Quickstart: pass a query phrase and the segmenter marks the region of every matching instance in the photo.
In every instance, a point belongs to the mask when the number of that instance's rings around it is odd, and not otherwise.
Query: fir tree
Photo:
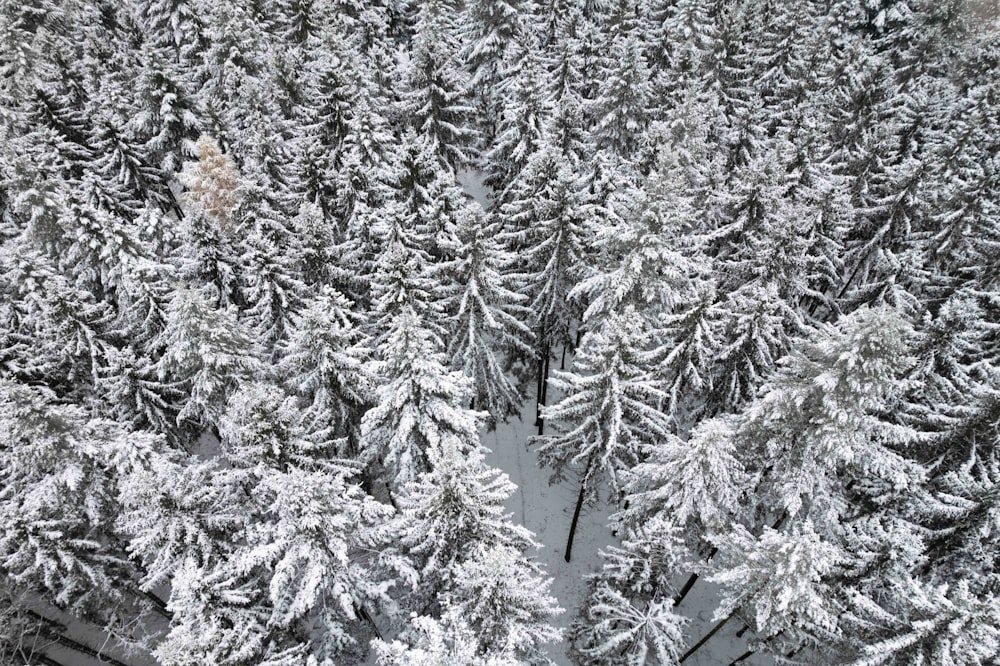
[[[517,279],[508,271],[514,260],[491,235],[483,214],[474,212],[470,209],[458,230],[457,239],[460,243],[456,259],[445,269],[457,288],[449,309],[449,335],[448,355],[454,360],[453,364],[474,382],[473,404],[482,410],[488,411],[494,424],[516,413],[521,402],[519,391],[506,373],[500,355],[504,351],[531,357],[534,349],[531,330],[526,322],[530,320],[525,296],[513,291]]]
[[[375,389],[375,404],[363,417],[361,432],[362,459],[369,464],[377,464],[384,470],[386,483],[393,492],[430,469],[428,456],[430,449],[440,446],[444,439],[456,436],[465,448],[478,441],[479,414],[466,409],[469,398],[468,380],[459,372],[448,371],[441,353],[441,343],[410,307],[404,307],[400,314],[394,318],[384,344],[377,350],[382,359],[377,371],[382,380]]]
[[[618,318],[607,321],[602,329],[588,333],[578,351],[574,372],[556,374],[551,383],[567,397],[555,405],[543,409],[543,417],[554,420],[559,434],[533,438],[531,442],[537,445],[541,461],[553,468],[555,480],[565,477],[571,466],[580,466],[580,489],[571,523],[565,558],[569,562],[576,527],[582,505],[597,498],[604,482],[609,482],[612,498],[619,498],[623,488],[618,476],[637,462],[657,437],[668,437],[671,427],[657,405],[662,396],[644,365],[643,347],[648,344],[635,314],[628,311]]]

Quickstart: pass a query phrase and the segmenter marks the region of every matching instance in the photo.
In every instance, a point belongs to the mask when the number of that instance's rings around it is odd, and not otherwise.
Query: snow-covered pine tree
[[[493,654],[486,656],[479,654],[478,638],[462,614],[460,608],[448,606],[440,619],[428,616],[415,616],[410,619],[407,627],[401,635],[391,642],[378,640],[373,642],[379,666],[420,666],[426,664],[447,664],[456,663],[465,666],[519,666],[522,662],[514,656]]]
[[[868,602],[860,608],[857,618],[864,631],[865,640],[859,647],[858,656],[850,662],[851,666],[893,666],[914,663],[951,663],[972,666],[984,666],[995,661],[1000,655],[1000,615],[997,611],[996,578],[991,575],[980,590],[967,580],[931,586],[912,580],[900,581],[894,590],[891,603],[885,605],[898,610],[889,613],[881,606]]]
[[[216,310],[205,295],[194,289],[179,289],[167,306],[164,329],[152,343],[152,347],[162,351],[157,362],[157,373],[160,381],[183,385],[184,397],[177,417],[180,422],[191,421],[206,428],[215,426],[230,395],[243,382],[260,376],[263,370],[257,345],[236,319],[234,309]]]
[[[500,212],[505,225],[507,248],[518,260],[517,273],[522,274],[525,284],[518,290],[529,295],[533,326],[536,331],[536,340],[542,360],[555,348],[573,343],[572,329],[578,317],[573,304],[568,301],[568,293],[581,276],[591,232],[584,183],[552,146],[547,146],[534,155],[513,186],[510,201]]]
[[[527,297],[515,291],[516,277],[510,273],[514,260],[498,241],[486,224],[486,215],[476,208],[468,207],[458,223],[456,258],[442,268],[456,288],[447,308],[449,336],[447,352],[454,366],[473,381],[473,406],[490,414],[491,423],[496,424],[517,413],[522,401],[518,388],[507,375],[503,360],[503,354],[513,354],[529,358],[534,354],[533,334],[529,325],[530,311],[526,306]]]
[[[358,431],[361,417],[374,401],[375,378],[369,369],[372,353],[363,334],[363,317],[353,311],[351,302],[338,292],[328,290],[309,301],[304,309],[292,318],[288,339],[280,348],[277,373],[291,394],[299,397],[304,403],[304,419],[312,430],[318,432],[328,430],[337,438],[347,438],[351,449],[340,454],[356,454]]]
[[[134,463],[154,454],[162,445],[162,438],[150,433],[126,431],[113,421],[93,417],[81,406],[61,400],[49,389],[3,380],[0,384],[0,436],[9,444],[0,451],[0,515],[3,519],[0,534],[0,554],[5,562],[0,589],[14,596],[14,607],[47,624],[46,635],[58,624],[45,619],[47,613],[65,612],[82,626],[105,626],[110,642],[146,649],[133,624],[153,611],[151,602],[138,592],[139,572],[125,550],[125,539],[117,524],[119,486],[130,474]]]
[[[455,8],[451,0],[422,0],[419,4],[415,21],[414,35],[406,76],[406,84],[401,101],[401,110],[408,124],[415,129],[420,140],[448,166],[453,169],[465,165],[471,156],[469,152],[475,142],[476,133],[469,122],[475,112],[469,96],[468,82],[458,58],[460,46]]]
[[[578,470],[580,487],[569,530],[565,558],[569,562],[578,520],[583,504],[597,499],[606,482],[612,500],[621,498],[623,486],[619,476],[642,459],[657,439],[670,436],[671,424],[658,407],[663,397],[650,370],[646,350],[649,345],[647,335],[635,310],[627,309],[622,313],[607,320],[601,328],[587,333],[577,351],[572,372],[557,372],[551,380],[551,385],[565,396],[561,401],[542,410],[542,417],[554,421],[557,434],[532,438],[528,442],[537,446],[540,460],[553,469],[553,479],[561,479]]]
[[[377,380],[374,406],[365,413],[361,427],[362,460],[376,469],[392,494],[430,468],[429,449],[440,446],[443,439],[454,437],[465,446],[478,445],[479,414],[468,409],[470,394],[469,380],[460,372],[449,370],[443,357],[441,340],[409,305],[405,305],[392,320],[384,341],[377,350],[380,360],[375,369]]]
[[[888,582],[876,571],[875,562],[887,563],[876,553],[890,546],[897,555],[888,559],[903,568],[916,562],[910,554],[920,541],[895,505],[916,492],[924,477],[924,467],[904,455],[906,445],[916,439],[913,431],[887,422],[882,415],[905,389],[904,371],[911,365],[907,340],[910,328],[899,314],[887,308],[858,310],[819,330],[810,340],[800,342],[764,387],[761,396],[736,417],[733,439],[755,484],[755,508],[740,521],[750,526],[716,540],[720,547],[741,549],[714,576],[724,583],[724,603],[717,616],[724,621],[741,604],[749,622],[762,637],[774,636],[776,648],[788,640],[793,648],[802,647],[800,629],[809,634],[836,635],[837,613],[830,603],[854,590]],[[785,553],[790,567],[804,565],[801,583],[789,574],[786,585],[756,587],[748,568],[756,558],[770,566],[783,560],[767,550]],[[785,580],[772,571],[761,574],[761,580]],[[800,546],[805,549],[801,558],[793,556]]]
[[[542,646],[560,640],[561,632],[551,625],[551,619],[563,611],[549,591],[552,580],[544,575],[537,564],[528,560],[520,550],[507,545],[482,543],[468,560],[457,568],[458,590],[452,602],[459,608],[478,638],[480,654],[504,657],[510,655],[529,665],[544,664],[548,661]]]
[[[624,666],[645,666],[650,663],[675,664],[684,645],[683,627],[687,620],[672,610],[673,602],[670,580],[681,563],[683,549],[677,527],[664,520],[662,515],[655,515],[632,527],[620,522],[620,516],[613,518],[619,529],[627,530],[621,547],[611,547],[602,553],[604,564],[601,572],[590,577],[590,592],[580,616],[571,628],[572,658],[581,665],[613,664]]]
[[[665,149],[656,169],[645,181],[641,189],[626,187],[616,193],[610,208],[620,219],[602,220],[595,233],[592,245],[595,259],[588,275],[574,286],[569,296],[586,304],[583,319],[583,328],[598,329],[604,319],[631,307],[642,315],[647,325],[656,327],[661,316],[684,311],[697,296],[704,278],[706,258],[684,245],[684,234],[697,227],[697,212],[690,197],[683,191],[684,183],[676,158]]]
[[[625,161],[629,161],[642,146],[650,118],[653,103],[649,69],[643,53],[643,45],[640,36],[626,32],[616,34],[603,59],[601,74],[595,80],[600,81],[596,97],[588,102],[585,109],[593,124],[593,141],[597,149],[610,151]]]
[[[4,373],[24,383],[45,386],[64,397],[71,396],[83,398],[97,383],[106,370],[109,346],[108,331],[114,312],[108,304],[97,300],[86,290],[78,287],[58,271],[45,253],[40,252],[20,236],[12,239],[3,246],[4,253],[0,257],[4,269],[0,282],[5,298],[12,305],[6,312],[7,347],[4,351]]]
[[[503,503],[514,494],[515,487],[505,473],[486,467],[478,442],[463,442],[447,436],[437,445],[429,448],[427,454],[430,470],[404,486],[396,501],[400,508],[398,523],[399,543],[413,561],[419,575],[414,591],[407,600],[407,606],[419,614],[438,613],[460,584],[458,567],[469,560],[479,545],[507,546],[521,551],[538,546],[530,532],[514,523]]]
[[[790,530],[780,531],[766,527],[757,538],[740,526],[718,540],[722,570],[708,579],[722,585],[721,601],[713,619],[718,622],[713,632],[738,612],[761,640],[780,638],[781,644],[794,646],[800,638],[836,632],[838,607],[829,585],[823,578],[832,576],[844,559],[838,547],[823,540],[814,530],[810,521],[806,520]],[[684,656],[692,655],[700,644],[696,644]]]
[[[329,458],[330,443],[319,440],[302,423],[293,399],[273,385],[259,383],[246,385],[232,396],[220,424],[222,455],[231,469],[212,476],[240,491],[237,510],[244,516],[234,546],[215,562],[201,563],[189,555],[173,576],[169,608],[174,616],[170,633],[155,651],[164,665],[197,662],[236,664],[250,660],[273,665],[362,659],[369,638],[380,633],[374,619],[376,605],[390,615],[393,611],[388,575],[405,575],[406,563],[386,549],[384,525],[393,509],[365,495],[352,478],[359,468]]]
[[[495,111],[496,118],[488,122],[497,136],[487,144],[489,149],[483,157],[484,183],[493,190],[493,206],[500,207],[509,200],[508,189],[527,164],[532,155],[546,143],[547,125],[552,114],[552,88],[549,75],[545,68],[541,53],[530,43],[516,47],[516,61],[510,65],[509,79],[501,90],[503,95],[501,108]]]
[[[533,38],[530,22],[533,8],[531,0],[471,0],[462,13],[459,27],[461,43],[460,57],[469,76],[468,84],[478,112],[483,144],[491,147],[499,134],[498,124],[508,115],[507,106],[506,84],[510,78],[511,48],[524,48]]]

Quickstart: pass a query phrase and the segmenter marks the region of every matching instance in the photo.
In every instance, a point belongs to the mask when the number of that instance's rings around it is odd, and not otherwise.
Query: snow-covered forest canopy
[[[783,664],[865,666],[986,666],[1000,663],[1000,14],[989,0],[0,0],[0,663],[22,666],[423,666]],[[705,658],[719,639],[739,646],[730,656]],[[514,473],[497,462],[522,457],[534,471]],[[548,477],[562,492],[541,506]],[[589,566],[554,568],[587,555]]]

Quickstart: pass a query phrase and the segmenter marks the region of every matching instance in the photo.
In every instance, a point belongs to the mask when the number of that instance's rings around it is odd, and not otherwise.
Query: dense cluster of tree
[[[133,0],[0,0],[0,661],[59,665],[43,645],[177,666],[318,666],[376,661],[384,666],[544,664],[547,645],[566,638],[578,664],[680,664],[704,643],[684,631],[683,597],[701,575],[721,585],[717,628],[735,619],[755,650],[795,664],[987,666],[1000,659],[1000,271],[1000,26],[993,5],[972,0]],[[578,516],[587,503],[610,502],[617,536],[567,637],[551,626],[559,607],[532,553],[536,540],[503,509],[513,483],[486,463],[479,433],[520,413],[526,400],[537,400],[538,459],[580,485],[564,557],[570,560]],[[482,178],[490,201],[481,207],[459,183]],[[101,646],[70,637],[69,623],[104,633]]]

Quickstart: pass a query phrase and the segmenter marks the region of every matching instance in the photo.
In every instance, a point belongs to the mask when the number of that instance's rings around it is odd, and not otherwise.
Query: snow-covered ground
[[[599,570],[602,565],[600,550],[617,542],[608,526],[608,518],[614,510],[605,500],[583,510],[574,542],[571,562],[566,563],[563,556],[570,523],[579,487],[572,478],[550,486],[551,470],[539,466],[535,450],[527,446],[528,438],[537,433],[535,424],[536,403],[533,394],[524,404],[520,418],[498,426],[495,431],[483,434],[482,441],[490,451],[485,462],[506,472],[518,488],[507,504],[515,520],[532,531],[542,546],[537,558],[554,579],[552,591],[565,611],[555,622],[559,627],[568,628],[576,617],[587,594],[586,576]],[[741,639],[734,634],[743,626],[735,618],[684,663],[693,666],[726,666],[747,651],[746,639],[752,637],[748,631]],[[715,585],[700,579],[678,609],[690,619],[685,630],[691,645],[716,625],[712,620],[717,603],[717,591]],[[456,176],[464,191],[485,208],[489,206],[490,192],[482,183],[481,173],[462,169]],[[550,647],[549,656],[559,666],[571,664],[566,654],[567,643]],[[765,666],[774,663],[771,658],[754,655],[740,663],[744,666]],[[551,395],[548,402],[554,403],[560,396]],[[680,576],[681,585],[687,576]]]
[[[573,478],[553,485],[549,484],[550,471],[538,464],[535,450],[527,446],[528,438],[536,433],[534,400],[527,400],[519,419],[500,425],[495,431],[483,434],[483,442],[490,450],[486,462],[505,471],[518,488],[507,504],[515,520],[531,530],[542,545],[536,557],[554,579],[552,591],[565,611],[557,620],[557,625],[566,629],[575,619],[588,592],[584,576],[599,570],[602,565],[600,550],[617,542],[606,524],[613,509],[605,500],[593,507],[585,508],[580,518],[570,563],[565,562],[563,555],[578,488]],[[726,666],[747,650],[746,642],[749,632],[741,639],[735,635],[742,625],[734,618],[702,648],[685,662],[685,666]],[[686,632],[691,645],[713,627],[712,617],[717,602],[715,585],[700,579],[679,608],[690,620]],[[549,656],[560,666],[572,664],[566,654],[567,644],[550,646]],[[773,663],[772,659],[755,655],[740,663],[746,666],[762,666]]]

